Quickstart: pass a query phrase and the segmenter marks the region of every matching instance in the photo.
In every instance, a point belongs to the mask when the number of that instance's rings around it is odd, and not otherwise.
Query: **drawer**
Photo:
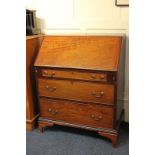
[[[61,78],[74,79],[81,80],[94,81],[107,82],[107,74],[105,73],[93,73],[87,72],[73,71],[69,71],[57,70],[41,69],[41,75],[42,77],[55,78]]]
[[[73,124],[79,124],[92,127],[101,128],[111,128],[113,127],[113,123],[114,109],[112,108],[101,105],[95,105],[71,102],[72,101],[67,101],[48,99],[40,98],[40,107],[41,117],[42,117],[57,121],[62,121]]]
[[[64,80],[60,80],[52,79],[54,80],[44,79],[38,79],[38,91],[40,96],[44,96],[48,97],[65,99],[72,100],[82,101],[87,102],[92,102],[104,104],[109,104],[113,105],[114,103],[114,85],[110,84],[105,84],[86,82],[74,81]]]

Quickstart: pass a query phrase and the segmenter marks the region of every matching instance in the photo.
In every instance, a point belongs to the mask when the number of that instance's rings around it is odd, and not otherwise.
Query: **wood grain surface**
[[[48,97],[65,99],[81,101],[90,102],[97,102],[97,103],[113,105],[114,103],[114,87],[113,85],[93,83],[83,82],[76,81],[62,80],[54,80],[42,79],[38,79],[38,90],[39,96],[44,96]]]
[[[70,123],[79,124],[93,127],[104,128],[112,128],[113,126],[113,108],[108,107],[104,106],[95,105],[89,104],[84,104],[80,102],[78,103],[76,102],[57,100],[48,99],[40,98],[41,116],[42,117],[49,118],[53,120],[59,120]]]
[[[45,36],[34,65],[35,69],[36,79],[40,109],[39,126],[40,131],[43,132],[46,126],[53,126],[54,124],[75,127],[97,131],[102,136],[109,138],[112,142],[115,147],[118,139],[118,129],[122,111],[123,111],[123,107],[121,103],[117,102],[119,91],[123,91],[123,71],[122,67],[123,62],[122,49],[122,44],[123,40],[121,36]]]
[[[34,35],[36,36],[27,37],[26,40],[26,127],[28,130],[32,130],[35,126],[36,116],[38,115],[39,111],[38,112],[37,96],[35,84],[35,79],[33,69],[34,60],[35,60],[37,54],[43,39],[43,35]]]
[[[44,66],[70,68],[95,69],[93,70],[106,70],[115,71],[118,69],[118,65],[119,57],[121,49],[121,45],[122,37],[116,36],[112,37],[112,36],[107,37],[103,36],[71,36],[55,36],[51,37],[49,36],[45,36],[45,37],[38,56],[35,62],[35,66]]]

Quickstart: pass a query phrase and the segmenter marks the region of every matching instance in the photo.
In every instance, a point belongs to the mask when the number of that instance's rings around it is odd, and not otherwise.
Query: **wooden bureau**
[[[34,65],[35,69],[36,80],[39,104],[40,109],[39,126],[40,131],[43,132],[45,126],[52,126],[55,124],[80,128],[86,129],[98,132],[102,136],[109,138],[112,142],[113,146],[116,146],[118,137],[118,129],[123,113],[123,104],[120,99],[123,97],[124,82],[123,73],[124,68],[123,65],[124,61],[122,49],[123,37],[119,36],[45,36]]]

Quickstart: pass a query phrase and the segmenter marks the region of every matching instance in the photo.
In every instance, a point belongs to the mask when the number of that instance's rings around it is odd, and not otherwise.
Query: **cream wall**
[[[33,9],[37,10],[36,14],[38,19],[38,25],[45,34],[58,35],[91,35],[89,34],[97,35],[101,35],[106,34],[111,35],[122,34],[122,33],[126,35],[126,40],[125,55],[126,53],[125,62],[125,86],[124,97],[120,100],[124,100],[125,116],[125,121],[129,121],[128,115],[129,105],[129,90],[128,80],[129,82],[128,75],[129,77],[128,70],[128,57],[129,53],[128,38],[128,7],[119,7],[115,6],[115,0],[26,0],[26,7],[29,9]]]

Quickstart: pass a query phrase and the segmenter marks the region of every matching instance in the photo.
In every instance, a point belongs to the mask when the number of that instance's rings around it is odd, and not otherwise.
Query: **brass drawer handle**
[[[95,118],[95,115],[91,115],[92,118]]]
[[[94,91],[93,90],[92,95],[95,96],[96,98],[100,98],[105,94],[102,90],[97,96],[97,93]]]
[[[48,74],[48,71],[43,71],[44,74]]]
[[[45,86],[46,90],[47,90],[51,92],[57,91],[55,90],[58,88],[54,87],[50,88],[48,85]]]
[[[55,76],[56,72],[49,72],[46,70],[45,69],[42,73],[43,76],[51,77],[50,76],[52,77]]]
[[[95,76],[97,75],[93,74],[90,76],[94,79],[97,77]]]
[[[56,72],[52,72],[51,75],[52,77],[55,76]]]
[[[43,76],[47,76],[48,75],[48,71],[44,70],[42,73]]]
[[[51,112],[53,110],[49,108],[48,111],[49,112]]]
[[[105,75],[101,75],[100,77],[101,79],[105,79]]]
[[[54,110],[50,113],[53,115],[59,114],[58,113],[58,111],[57,110]]]
[[[96,115],[91,115],[91,118],[96,121],[100,121],[103,117],[101,115],[97,117],[94,116]]]
[[[58,114],[58,110],[53,110],[50,108],[49,107],[48,111],[51,115],[55,115]]]

